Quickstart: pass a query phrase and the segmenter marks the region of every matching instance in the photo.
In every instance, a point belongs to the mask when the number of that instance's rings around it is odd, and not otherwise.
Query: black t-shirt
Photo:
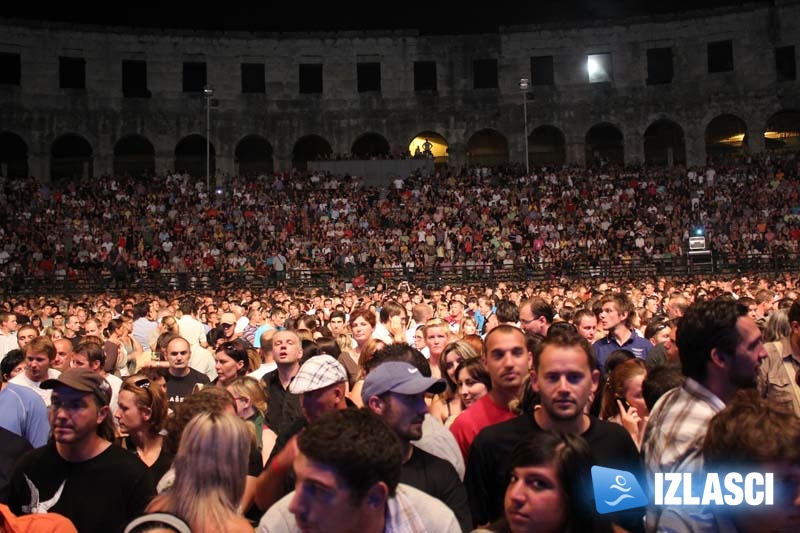
[[[0,426],[0,502],[5,502],[7,499],[7,493],[10,480],[16,461],[26,453],[33,449],[30,443],[24,438]]]
[[[154,463],[148,467],[150,471],[152,479],[157,485],[163,476],[171,467],[174,457],[162,446],[161,450],[158,457]],[[121,444],[123,448],[132,453],[137,459],[141,460],[136,450],[136,446],[128,435]]]
[[[173,408],[175,404],[183,402],[185,398],[192,393],[196,384],[209,384],[210,381],[207,375],[190,368],[189,373],[185,376],[175,376],[170,373],[167,380],[167,393],[170,404]]]
[[[534,416],[529,413],[524,413],[516,418],[486,427],[479,432],[472,444],[465,474],[465,482],[474,524],[484,524],[495,521],[503,516],[505,490],[508,483],[510,456],[512,450],[519,441],[532,439],[544,431],[536,422]],[[620,425],[602,421],[590,416],[590,426],[581,436],[586,440],[595,456],[596,465],[628,471],[638,478],[643,480],[640,455],[628,432]],[[643,521],[639,518],[639,531]]]
[[[142,514],[145,508],[155,494],[155,484],[147,467],[136,457],[116,445],[111,445],[99,455],[87,461],[76,463],[67,462],[58,453],[53,442],[28,453],[17,463],[11,482],[8,505],[15,514],[29,514],[33,512],[56,512],[69,518],[80,532],[121,532],[127,523]],[[30,490],[26,478],[33,484]]]
[[[268,407],[265,419],[266,425],[279,436],[284,433],[299,419],[303,419],[304,417],[299,400],[299,395],[291,394],[281,384],[277,369],[264,375],[262,378],[267,396],[267,403]]]
[[[470,531],[472,527],[472,521],[465,488],[452,464],[414,446],[411,458],[402,465],[400,482],[416,488],[438,499],[447,505],[454,513],[463,531]]]

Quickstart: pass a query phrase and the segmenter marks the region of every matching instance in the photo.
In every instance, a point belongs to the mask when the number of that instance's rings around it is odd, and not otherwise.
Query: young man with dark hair
[[[762,398],[753,390],[741,390],[725,408],[711,419],[702,446],[702,450],[706,471],[716,473],[721,481],[728,472],[772,472],[774,476],[774,502],[770,505],[714,506],[670,508],[661,515],[659,525],[664,531],[691,531],[748,532],[758,531],[781,532],[796,531],[800,493],[798,482],[800,459],[800,419],[791,412]]]
[[[422,436],[414,442],[414,446],[448,462],[454,467],[458,475],[459,479],[463,481],[465,470],[465,462],[459,446],[452,433],[443,425],[441,421],[427,412],[422,425]],[[365,365],[365,371],[367,375],[377,366],[387,362],[403,362],[413,366],[426,378],[431,377],[431,371],[429,362],[419,350],[407,344],[393,344],[378,350]]]
[[[552,306],[542,298],[538,297],[533,297],[522,302],[519,307],[519,320],[521,329],[526,332],[542,336],[546,336],[551,325],[552,325],[555,313]]]
[[[576,328],[579,334],[589,342],[592,343],[595,341],[595,335],[597,327],[597,318],[591,310],[587,309],[579,309],[572,318],[572,323]]]
[[[414,446],[412,442],[422,438],[424,421],[429,409],[425,402],[425,393],[437,394],[443,392],[446,386],[444,380],[424,377],[416,367],[408,363],[389,361],[378,365],[366,376],[361,393],[363,404],[381,417],[399,437],[403,450],[403,462],[401,481],[421,490],[445,503],[455,514],[463,531],[469,530],[472,525],[465,489],[454,467],[447,461]]]
[[[515,326],[517,326],[519,321],[519,308],[515,303],[507,299],[502,299],[497,304],[495,314],[500,324],[505,324]]]
[[[484,344],[486,349],[483,360],[491,379],[492,387],[490,391],[457,417],[450,429],[459,445],[465,460],[469,458],[470,448],[475,437],[484,427],[511,419],[515,416],[508,404],[519,396],[525,379],[529,374],[532,364],[532,355],[527,346],[527,341],[523,331],[514,326],[504,324],[497,327],[487,334]]]
[[[18,462],[11,480],[8,505],[15,514],[58,513],[70,519],[79,531],[121,531],[128,522],[140,515],[155,493],[155,485],[145,464],[135,456],[112,444],[114,430],[109,407],[112,389],[100,375],[87,369],[69,369],[56,378],[44,381],[41,386],[52,391],[52,406],[50,410],[50,422],[53,429],[53,439],[46,445],[28,453]]]
[[[586,406],[597,389],[600,377],[589,342],[574,331],[565,330],[552,333],[543,340],[534,359],[534,366],[530,374],[531,387],[540,397],[540,408],[525,411],[515,418],[483,429],[475,438],[467,465],[465,480],[474,522],[478,525],[489,523],[502,516],[504,490],[507,484],[508,460],[511,450],[519,441],[535,439],[546,432],[566,433],[582,436],[589,444],[599,465],[638,473],[641,469],[638,451],[628,432],[620,425],[602,421],[585,413]],[[624,523],[630,531],[641,529],[641,515],[625,517]]]
[[[258,528],[259,533],[275,532],[320,531],[362,531],[366,533],[398,531],[422,531],[453,533],[461,531],[453,512],[439,500],[409,486],[399,483],[402,465],[402,448],[397,436],[377,415],[368,410],[347,409],[326,414],[301,434],[297,441],[298,453],[294,463],[296,478],[295,490],[272,506],[262,518]]]
[[[702,444],[709,422],[735,395],[738,390],[755,388],[760,362],[768,356],[761,339],[761,332],[753,319],[749,317],[747,308],[738,302],[726,300],[699,301],[691,306],[679,323],[677,342],[683,373],[687,378],[683,386],[667,392],[657,403],[651,413],[642,444],[642,450],[651,483],[656,472],[666,473],[673,472],[688,473],[701,471],[703,467]],[[660,513],[668,508],[651,506],[648,511],[648,528],[657,527]]]
[[[406,342],[405,334],[407,323],[407,314],[405,308],[400,304],[394,300],[386,300],[381,307],[379,315],[380,320],[373,332],[372,337],[381,341],[387,345],[398,343]]]

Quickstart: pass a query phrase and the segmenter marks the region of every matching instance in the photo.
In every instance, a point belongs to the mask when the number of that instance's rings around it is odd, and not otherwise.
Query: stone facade
[[[716,117],[730,113],[744,122],[750,151],[764,149],[763,133],[770,118],[780,111],[800,109],[800,81],[779,81],[774,52],[780,47],[800,46],[800,2],[779,0],[769,7],[762,4],[663,17],[616,20],[581,27],[574,24],[502,27],[498,33],[479,35],[420,35],[415,31],[353,32],[294,34],[219,33],[35,23],[0,19],[0,54],[20,55],[20,84],[0,85],[0,132],[14,133],[27,145],[30,174],[49,177],[53,143],[66,134],[77,134],[91,145],[93,174],[112,172],[115,144],[129,134],[141,135],[153,145],[156,171],[173,170],[176,145],[187,136],[206,134],[206,100],[201,92],[183,93],[183,62],[205,63],[217,106],[211,109],[211,135],[218,173],[237,173],[236,148],[242,139],[255,134],[269,144],[274,169],[289,170],[297,141],[312,134],[326,140],[333,153],[349,153],[354,142],[365,134],[377,134],[386,140],[392,152],[402,152],[420,132],[435,132],[447,142],[450,164],[467,164],[470,150],[480,151],[472,136],[490,130],[505,159],[522,162],[525,154],[521,78],[532,78],[531,57],[552,56],[553,85],[531,85],[527,93],[527,129],[532,134],[541,126],[554,126],[562,133],[567,162],[585,163],[587,133],[595,124],[612,124],[622,134],[625,162],[645,160],[645,133],[655,121],[671,121],[684,133],[686,161],[700,164],[706,159],[706,127]],[[145,60],[150,99],[122,96],[122,61]],[[648,85],[648,49],[671,48],[673,75],[670,83]],[[59,56],[85,58],[85,89],[59,89],[59,60]],[[242,93],[241,63],[264,64],[267,90],[262,94]],[[708,43],[732,42],[733,70],[709,74]],[[322,64],[323,94],[301,94],[298,79],[299,64]],[[610,54],[612,81],[589,84],[586,67],[587,54]],[[436,91],[415,91],[414,61],[436,61]],[[496,59],[497,88],[474,88],[474,60]],[[357,63],[380,63],[380,91],[358,92]]]

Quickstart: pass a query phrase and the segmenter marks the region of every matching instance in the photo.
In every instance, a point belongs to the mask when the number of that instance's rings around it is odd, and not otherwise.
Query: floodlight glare
[[[587,70],[590,78],[594,78],[602,71],[601,67],[595,58],[590,56],[587,60]]]

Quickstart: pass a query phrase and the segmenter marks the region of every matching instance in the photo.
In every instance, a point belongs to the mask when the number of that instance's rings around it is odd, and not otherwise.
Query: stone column
[[[707,159],[705,137],[705,133],[702,129],[690,128],[687,127],[684,133],[685,144],[686,148],[686,162],[688,166],[700,166],[705,165]]]
[[[103,155],[104,156],[96,155],[93,162],[93,172],[95,176],[102,176],[106,175],[109,176],[113,175],[113,156]]]
[[[274,167],[274,172],[281,172],[290,171],[292,168],[292,152],[281,152],[275,151],[273,155]]]
[[[466,146],[464,143],[456,142],[448,145],[447,151],[448,159],[448,165],[462,167],[468,163],[466,153]]]
[[[585,165],[585,155],[586,147],[585,140],[582,138],[573,139],[567,139],[565,148],[566,152],[566,162],[569,164]]]
[[[29,156],[29,174],[40,179],[44,183],[51,183],[50,166],[50,157],[49,153],[35,153],[30,155]]]
[[[747,143],[746,150],[748,153],[757,154],[765,150],[765,146],[764,133],[760,127],[750,124],[747,126],[746,137]]]
[[[626,164],[639,164],[644,163],[644,136],[638,131],[631,130],[624,132],[624,160]]]
[[[163,175],[174,171],[175,156],[173,151],[167,151],[157,150],[154,157],[155,173],[158,175]]]

